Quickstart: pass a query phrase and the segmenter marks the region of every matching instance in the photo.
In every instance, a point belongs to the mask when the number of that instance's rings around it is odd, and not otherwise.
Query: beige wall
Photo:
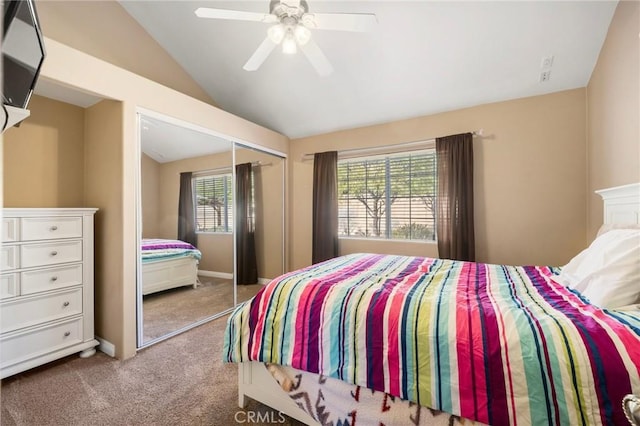
[[[588,217],[587,238],[591,241],[603,219],[602,199],[593,193],[595,190],[632,183],[640,181],[640,1],[621,1],[618,5],[609,28],[608,34],[587,88],[588,134]]]
[[[160,233],[159,226],[159,208],[161,192],[160,187],[160,172],[161,164],[157,162],[146,154],[142,153],[141,158],[141,212],[142,238],[159,238]]]
[[[208,234],[198,233],[198,247],[203,254],[202,259],[199,265],[199,270],[217,273],[230,274],[234,274],[233,261],[233,234],[229,233],[225,234]]]
[[[585,192],[586,134],[585,89],[578,89],[554,94],[491,104],[408,120],[344,131],[291,141],[291,163],[289,184],[291,188],[291,267],[298,268],[311,263],[312,175],[313,163],[300,161],[302,155],[308,153],[401,143],[476,130],[483,128],[486,136],[474,140],[476,249],[478,261],[511,264],[539,264],[560,265],[565,263],[583,247],[585,242]],[[384,241],[341,240],[341,254],[362,251],[437,256],[437,247],[428,243],[391,243]]]
[[[84,157],[84,109],[43,97],[33,96],[30,102],[31,116],[18,127],[9,128],[4,134],[3,148],[5,161],[3,182],[4,194],[3,206],[8,207],[83,207]]]
[[[272,279],[284,273],[284,240],[285,236],[284,209],[284,194],[285,164],[283,159],[272,159],[263,160],[269,165],[257,168],[255,172],[256,176],[256,201],[257,210],[256,215],[256,238],[258,269],[260,278]]]
[[[128,324],[121,319],[126,316],[127,305],[122,302],[130,297],[129,291],[136,291],[122,284],[127,280],[123,256],[118,256],[126,239],[135,236],[126,233],[125,221],[121,188],[124,182],[122,157],[123,153],[122,141],[124,108],[121,102],[105,100],[87,109],[85,115],[85,194],[86,206],[99,208],[95,218],[95,327],[97,335],[106,338],[111,342],[116,342],[116,356],[121,357],[127,356],[122,343],[126,338]]]
[[[38,1],[36,6],[44,35],[79,50],[183,93],[213,105],[213,100],[192,78],[126,11],[116,0],[100,1],[75,1]]]

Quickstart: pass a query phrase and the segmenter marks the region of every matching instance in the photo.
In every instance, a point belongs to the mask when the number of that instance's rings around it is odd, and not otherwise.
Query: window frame
[[[339,208],[338,217],[339,224],[338,239],[353,239],[373,241],[387,241],[407,243],[437,243],[437,235],[436,211],[437,207],[437,166],[435,144],[428,144],[424,148],[397,151],[393,152],[352,155],[338,159],[338,204]],[[373,221],[372,214],[367,211],[367,206],[359,219],[365,221],[365,235],[355,235],[351,233],[351,221],[353,217],[349,211],[353,202],[358,197],[352,196],[346,199],[340,189],[340,169],[342,164],[363,162],[375,160],[384,162],[384,212],[379,219],[382,224],[380,235],[371,234],[368,228],[369,222]],[[409,196],[398,197],[391,201],[391,188],[400,184],[393,181],[394,174],[391,170],[394,158],[401,161],[409,159],[410,168],[412,163],[412,157],[422,156],[429,157],[429,163],[425,163],[426,171],[432,174],[425,177],[430,180],[428,195],[431,201],[425,200],[426,196],[412,195],[414,174],[410,172],[400,176],[396,174],[396,178],[404,177],[409,180]],[[402,217],[398,218],[398,213],[394,214],[393,203],[398,199],[403,199],[408,211],[408,215],[400,213]],[[412,208],[417,199],[423,199],[426,216],[413,215]],[[423,231],[418,230],[418,233],[424,232],[428,235],[423,238],[412,237],[413,227],[421,224],[424,223]],[[398,237],[398,228],[408,225],[408,234],[406,238]],[[369,177],[365,175],[364,186],[368,184]],[[341,232],[346,227],[348,234]],[[369,171],[365,163],[365,174]],[[347,210],[346,214],[342,213],[343,209]],[[346,226],[343,225],[346,220]]]
[[[192,187],[195,229],[196,234],[210,234],[217,235],[232,234],[234,231],[234,217],[233,180],[233,172],[222,172],[218,173],[213,173],[199,174],[192,176]],[[224,190],[224,196],[225,200],[224,207],[224,211],[221,215],[225,223],[223,226],[224,230],[200,230],[198,224],[198,205],[197,180],[202,180],[207,178],[214,179],[218,178],[222,179],[226,178],[224,184],[226,187]]]

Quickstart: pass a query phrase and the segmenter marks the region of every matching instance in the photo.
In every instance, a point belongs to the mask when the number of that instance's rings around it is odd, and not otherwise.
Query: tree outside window
[[[204,232],[221,233],[232,232],[233,226],[232,214],[233,206],[231,178],[231,174],[225,174],[223,175],[200,176],[193,179],[195,203],[195,211],[196,228],[197,232]]]
[[[435,240],[435,217],[436,189],[435,150],[422,150],[409,153],[344,160],[340,160],[338,164],[339,222],[339,235],[344,236],[395,239],[424,240]]]

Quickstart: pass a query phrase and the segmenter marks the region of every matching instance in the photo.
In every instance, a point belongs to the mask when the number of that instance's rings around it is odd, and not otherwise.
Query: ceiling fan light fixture
[[[281,43],[285,37],[286,31],[283,25],[281,24],[277,24],[272,26],[268,29],[267,34],[270,40],[277,44]]]
[[[312,37],[311,29],[363,32],[368,31],[377,23],[376,15],[368,13],[309,13],[307,0],[269,0],[269,14],[235,10],[208,8],[198,8],[195,12],[197,16],[201,18],[250,21],[271,24],[267,31],[267,35],[242,68],[248,71],[256,71],[276,47],[281,44],[283,53],[290,55],[296,54],[299,48],[319,74],[323,76],[329,75],[333,69],[327,58]]]
[[[286,33],[282,42],[282,50],[284,54],[296,54],[297,50],[297,45],[296,40],[292,31],[288,30]]]
[[[299,24],[295,27],[294,31],[294,35],[297,42],[300,46],[302,46],[308,43],[311,37],[311,33],[309,29],[302,25]]]

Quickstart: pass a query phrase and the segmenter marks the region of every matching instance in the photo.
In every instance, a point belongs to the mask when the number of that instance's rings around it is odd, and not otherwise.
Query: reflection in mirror
[[[284,188],[285,166],[284,158],[274,154],[236,144],[235,152],[236,176],[236,254],[237,303],[240,303],[252,297],[263,285],[284,272]],[[251,184],[244,185],[243,180]],[[247,191],[242,190],[248,185]]]
[[[233,204],[232,142],[198,130],[191,126],[184,127],[146,115],[140,115],[141,178],[140,191],[141,255],[138,291],[138,346],[142,347],[189,328],[229,309],[234,305]]]

